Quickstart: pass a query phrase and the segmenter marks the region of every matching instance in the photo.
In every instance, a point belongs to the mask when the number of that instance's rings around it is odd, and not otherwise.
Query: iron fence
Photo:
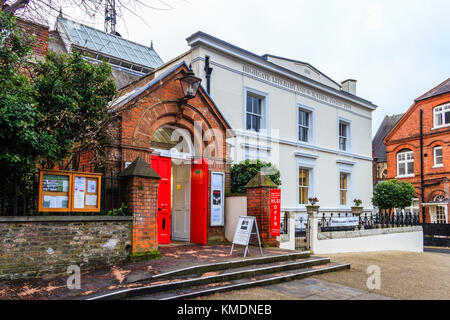
[[[282,216],[280,220],[280,234],[288,234],[289,232],[289,215],[285,212],[281,214],[283,215]]]
[[[306,217],[301,216],[296,219],[295,233],[295,237],[306,237],[307,219],[308,221],[307,217]]]
[[[107,172],[105,169],[102,176],[101,205],[100,213],[96,212],[60,212],[56,213],[48,212],[39,212],[38,208],[39,194],[39,172],[22,172],[16,171],[9,174],[3,174],[1,178],[0,191],[0,216],[30,216],[51,215],[55,214],[60,215],[129,215],[126,203],[126,184],[119,171],[111,169]],[[75,172],[94,172],[93,167],[81,167],[81,170]]]
[[[321,232],[342,231],[351,231],[357,229],[363,229],[386,228],[409,226],[419,225],[420,223],[419,213],[415,212],[414,213],[401,211],[392,214],[380,212],[376,212],[364,213],[360,215],[357,225],[341,226],[334,226],[332,222],[332,218],[348,218],[353,217],[353,213],[332,213],[327,216],[324,212],[322,218],[319,220],[318,227]]]

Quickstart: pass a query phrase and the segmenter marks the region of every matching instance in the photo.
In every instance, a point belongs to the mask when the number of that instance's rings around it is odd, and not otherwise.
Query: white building
[[[372,150],[371,146],[372,114],[376,107],[371,102],[356,96],[356,80],[346,80],[341,85],[307,63],[269,55],[259,56],[202,32],[197,32],[186,39],[191,49],[157,69],[155,77],[184,60],[202,80],[202,85],[208,89],[211,96],[237,135],[233,156],[235,161],[258,158],[265,161],[270,161],[281,170],[282,211],[304,212],[309,197],[316,196],[323,211],[350,211],[354,198],[360,198],[365,208],[372,208]],[[208,66],[213,69],[208,80],[207,74]]]

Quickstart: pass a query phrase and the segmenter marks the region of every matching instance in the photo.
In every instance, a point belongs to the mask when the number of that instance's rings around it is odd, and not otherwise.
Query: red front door
[[[191,207],[190,238],[192,243],[203,244],[207,244],[207,190],[208,168],[207,161],[203,158],[201,163],[197,163],[193,162],[191,166]]]
[[[151,161],[151,166],[161,177],[159,183],[157,207],[157,220],[158,240],[158,244],[165,244],[170,243],[171,217],[171,159],[166,157],[152,156]]]

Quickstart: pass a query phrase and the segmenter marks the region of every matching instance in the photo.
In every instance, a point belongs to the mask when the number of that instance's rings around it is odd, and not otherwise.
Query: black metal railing
[[[282,216],[280,220],[280,234],[288,234],[289,232],[289,214],[285,213],[281,215]]]
[[[122,177],[120,177],[120,171],[114,171],[114,169],[111,169],[108,176],[107,170],[104,171],[102,178],[102,192],[101,213],[108,215],[129,215],[130,213],[127,206],[126,197],[126,180]]]
[[[359,217],[358,225],[338,226],[333,225],[332,220],[334,218],[349,218],[354,216],[350,213],[331,213],[327,216],[324,212],[321,219],[319,220],[318,227],[321,232],[340,231],[348,231],[364,229],[387,228],[409,226],[420,225],[419,213],[415,212],[413,213],[400,211],[392,214],[381,212],[362,213]]]
[[[295,237],[306,237],[307,219],[307,217],[303,217],[301,216],[296,219],[295,233]]]
[[[118,175],[121,173],[113,170],[103,171],[102,179],[101,202],[101,208],[100,213],[96,212],[60,212],[56,213],[46,212],[39,212],[38,208],[39,194],[39,173],[35,172],[13,172],[7,175],[3,175],[0,185],[0,216],[22,216],[59,215],[128,215],[129,211],[126,204],[126,184],[124,179]],[[93,167],[88,167],[82,166],[78,172],[94,172]]]

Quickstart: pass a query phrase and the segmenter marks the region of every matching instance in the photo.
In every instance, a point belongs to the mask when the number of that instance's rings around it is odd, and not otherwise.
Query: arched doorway
[[[157,129],[152,137],[151,146],[153,153],[151,161],[152,168],[161,176],[158,193],[158,209],[157,214],[158,244],[167,244],[174,240],[179,241],[189,241],[195,243],[206,244],[207,238],[206,234],[207,224],[207,166],[206,161],[194,162],[194,151],[191,133],[188,130],[171,125],[164,125]]]

